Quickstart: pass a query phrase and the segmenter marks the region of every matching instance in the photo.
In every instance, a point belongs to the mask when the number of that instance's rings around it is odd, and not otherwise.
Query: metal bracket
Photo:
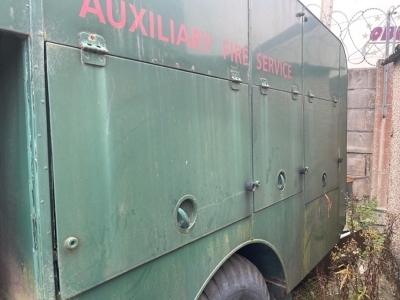
[[[298,96],[300,93],[297,86],[296,85],[292,85],[291,89],[292,97],[293,100],[297,100],[298,98]]]
[[[242,83],[242,80],[241,80],[239,71],[233,70],[231,70],[230,73],[230,85],[233,90],[239,90],[240,88],[240,83]]]
[[[83,63],[93,65],[105,67],[106,63],[106,54],[108,54],[108,49],[107,51],[105,40],[102,36],[95,34],[85,32],[81,32],[79,35],[79,43],[81,47],[81,59]]]
[[[313,98],[315,97],[311,90],[309,90],[308,93],[308,100],[311,104],[313,102]]]
[[[262,95],[267,95],[268,90],[270,87],[266,78],[260,78],[260,91]]]

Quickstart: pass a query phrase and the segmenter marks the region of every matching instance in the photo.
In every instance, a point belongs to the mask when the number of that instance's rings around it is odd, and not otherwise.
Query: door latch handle
[[[253,181],[248,181],[247,183],[246,181],[245,187],[246,191],[251,192],[255,192],[258,186],[259,187],[261,185],[260,181],[256,181],[252,182]]]
[[[301,173],[299,174],[304,174],[304,175],[308,173],[309,169],[309,167],[301,167],[299,171]]]
[[[188,216],[185,211],[181,208],[179,206],[178,211],[178,215],[180,216],[180,220],[179,225],[183,228],[189,228],[190,224],[190,220]]]

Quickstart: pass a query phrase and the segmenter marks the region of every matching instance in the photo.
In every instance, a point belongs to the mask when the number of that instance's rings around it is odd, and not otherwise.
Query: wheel
[[[270,298],[264,278],[257,268],[252,263],[242,256],[237,254],[234,254],[225,262],[213,277],[208,284],[199,298],[199,300],[270,300]]]

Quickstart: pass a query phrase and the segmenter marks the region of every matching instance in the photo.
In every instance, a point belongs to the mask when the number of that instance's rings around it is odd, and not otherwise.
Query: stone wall
[[[370,181],[370,176],[373,148],[375,105],[377,77],[377,69],[349,69],[348,97],[348,118],[347,155],[348,163],[347,172],[348,176],[354,179],[353,186],[353,194],[361,197],[365,195],[370,195],[371,186]]]

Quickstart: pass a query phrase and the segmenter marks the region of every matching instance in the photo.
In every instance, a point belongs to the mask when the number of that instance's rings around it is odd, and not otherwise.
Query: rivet
[[[41,204],[45,203],[44,202],[44,200],[41,200]]]
[[[49,167],[45,166],[44,169],[47,170],[48,168]]]
[[[43,100],[41,100],[41,103],[44,104],[46,102]]]
[[[38,134],[38,138],[41,138],[41,134]]]

